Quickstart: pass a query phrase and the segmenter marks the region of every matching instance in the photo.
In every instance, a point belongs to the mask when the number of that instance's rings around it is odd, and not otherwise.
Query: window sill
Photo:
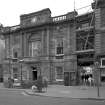
[[[54,56],[64,56],[64,54],[57,54]]]
[[[56,79],[56,81],[61,82],[65,81],[62,79]]]

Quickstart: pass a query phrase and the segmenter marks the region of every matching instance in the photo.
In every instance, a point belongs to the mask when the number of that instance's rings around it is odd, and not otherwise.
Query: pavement
[[[81,86],[71,86],[55,85],[49,85],[46,92],[44,89],[42,93],[40,93],[36,91],[32,91],[32,89],[15,89],[13,88],[9,89],[11,88],[7,89],[9,88],[4,88],[3,84],[0,84],[0,88],[2,89],[15,90],[13,91],[17,90],[21,90],[23,91],[28,95],[36,96],[34,95],[41,96],[45,96],[49,97],[50,95],[50,97],[61,98],[66,98],[81,99],[100,100],[105,100],[105,86],[101,86],[99,89],[99,97],[98,95],[98,91],[97,87]]]
[[[70,86],[56,85],[52,85],[48,86],[48,88],[46,92],[38,93],[39,92],[34,92],[31,90],[25,90],[25,92],[29,95],[33,95],[46,96],[57,97],[61,97],[65,98],[64,97],[68,98],[81,99],[90,99],[94,100],[92,99],[97,100],[95,99],[100,100],[105,100],[105,87],[100,87],[99,90],[99,97],[98,95],[98,91],[97,87],[82,86]]]

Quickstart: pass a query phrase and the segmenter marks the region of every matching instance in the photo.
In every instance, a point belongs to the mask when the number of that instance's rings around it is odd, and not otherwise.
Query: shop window
[[[55,70],[56,76],[55,74],[56,80],[57,81],[63,81],[64,74],[63,71],[63,67],[56,67],[56,72]]]

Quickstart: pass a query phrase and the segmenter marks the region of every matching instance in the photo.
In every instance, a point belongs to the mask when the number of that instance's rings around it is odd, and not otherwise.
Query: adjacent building
[[[3,64],[4,66],[3,61],[5,54],[4,55],[5,52],[5,44],[4,39],[2,34],[3,26],[4,25],[0,24],[0,82],[3,82]]]
[[[100,80],[105,83],[105,40],[104,36],[105,32],[105,1],[103,0],[98,0],[100,1],[92,3],[93,12],[87,13],[82,15],[78,15],[77,11],[73,11],[63,15],[54,17],[51,17],[51,12],[49,8],[38,11],[34,13],[20,15],[20,24],[16,26],[9,27],[5,27],[4,30],[3,34],[5,38],[5,42],[6,52],[4,63],[5,64],[4,75],[4,80],[8,79],[8,77],[17,78],[21,80],[37,80],[38,75],[41,75],[48,78],[49,82],[54,83],[56,83],[68,85],[75,85],[80,83],[82,71],[85,69],[87,73],[94,75],[95,68],[94,64],[97,62],[101,65],[99,66],[100,70]]]

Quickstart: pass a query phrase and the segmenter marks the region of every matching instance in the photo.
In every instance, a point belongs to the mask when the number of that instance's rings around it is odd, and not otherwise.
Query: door
[[[64,72],[64,85],[66,86],[70,86],[75,85],[75,80],[76,82],[75,77],[75,72]]]
[[[70,84],[70,73],[68,72],[64,72],[64,84],[65,86],[69,86]]]
[[[37,80],[37,71],[32,71],[33,73],[33,80]]]
[[[37,67],[33,67],[32,65],[31,69],[32,67],[32,78],[33,80],[37,80]]]

